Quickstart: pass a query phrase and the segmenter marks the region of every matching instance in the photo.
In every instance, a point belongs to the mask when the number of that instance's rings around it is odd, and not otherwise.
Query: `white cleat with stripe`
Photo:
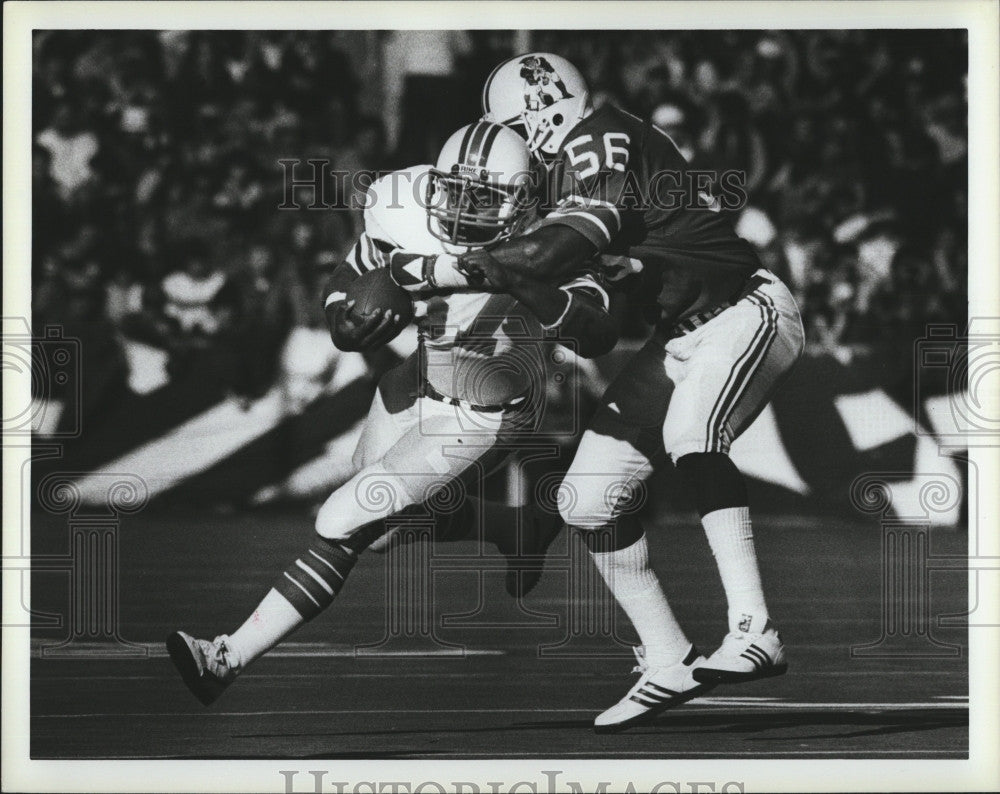
[[[785,674],[788,668],[784,647],[778,632],[768,620],[762,633],[749,633],[731,632],[726,635],[721,646],[693,674],[695,679],[704,683],[737,683]]]
[[[634,649],[638,663],[633,672],[641,672],[640,679],[619,702],[596,717],[594,723],[594,732],[599,733],[613,733],[648,722],[664,711],[679,705],[712,689],[714,684],[699,683],[692,674],[695,669],[706,661],[692,644],[683,660],[671,666],[651,669],[645,659],[643,646]]]

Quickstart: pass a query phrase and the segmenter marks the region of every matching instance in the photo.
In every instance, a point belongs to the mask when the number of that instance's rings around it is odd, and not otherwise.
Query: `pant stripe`
[[[758,327],[747,348],[734,364],[724,385],[712,409],[706,430],[706,451],[715,451],[716,443],[715,435],[717,430],[719,413],[724,409],[729,394],[745,362],[753,357],[768,329],[766,323]],[[756,291],[747,298],[751,299],[758,294]]]
[[[763,327],[758,327],[747,348],[732,367],[725,383],[717,398],[710,415],[706,430],[706,450],[713,450],[713,428],[715,427],[717,414],[734,379],[743,362],[751,355],[764,331]]]
[[[751,295],[750,299],[760,307],[763,333],[754,353],[745,363],[730,389],[730,394],[725,399],[713,428],[711,451],[723,451],[723,436],[724,430],[739,401],[749,386],[755,374],[765,360],[778,332],[778,313],[769,297],[762,295]]]

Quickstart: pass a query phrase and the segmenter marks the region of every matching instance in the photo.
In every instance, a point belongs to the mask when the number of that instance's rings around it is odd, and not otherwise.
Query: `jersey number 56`
[[[567,143],[564,148],[570,163],[576,172],[577,178],[583,180],[598,173],[602,166],[600,154],[592,148],[584,148],[595,142],[591,134],[584,134]],[[610,170],[624,172],[628,163],[630,138],[627,133],[608,132],[603,134],[603,167]]]

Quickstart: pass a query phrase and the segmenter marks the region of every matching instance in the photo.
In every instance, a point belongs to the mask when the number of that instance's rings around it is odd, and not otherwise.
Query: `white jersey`
[[[545,351],[553,343],[543,343],[544,332],[535,316],[509,295],[474,292],[457,292],[416,301],[416,319],[420,336],[421,368],[430,385],[445,396],[462,399],[477,405],[503,405],[541,386],[545,370]],[[424,201],[431,165],[407,168],[381,178],[368,189],[364,216],[365,232],[345,260],[359,273],[388,265],[388,255],[394,248],[425,256],[449,253],[443,242],[430,233]]]

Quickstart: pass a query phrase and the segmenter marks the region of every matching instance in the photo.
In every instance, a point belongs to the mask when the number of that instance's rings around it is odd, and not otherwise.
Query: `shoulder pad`
[[[371,185],[367,192],[364,219],[365,230],[369,237],[382,241],[394,247],[429,255],[442,252],[440,244],[427,230],[427,218],[424,201],[431,165],[420,165],[394,172],[383,177]]]
[[[364,217],[365,228],[369,236],[396,244],[392,229],[400,227],[400,219],[404,214],[408,218],[419,206],[417,191],[421,191],[425,188],[430,166],[424,165],[399,170],[381,177],[370,186],[366,194]]]

